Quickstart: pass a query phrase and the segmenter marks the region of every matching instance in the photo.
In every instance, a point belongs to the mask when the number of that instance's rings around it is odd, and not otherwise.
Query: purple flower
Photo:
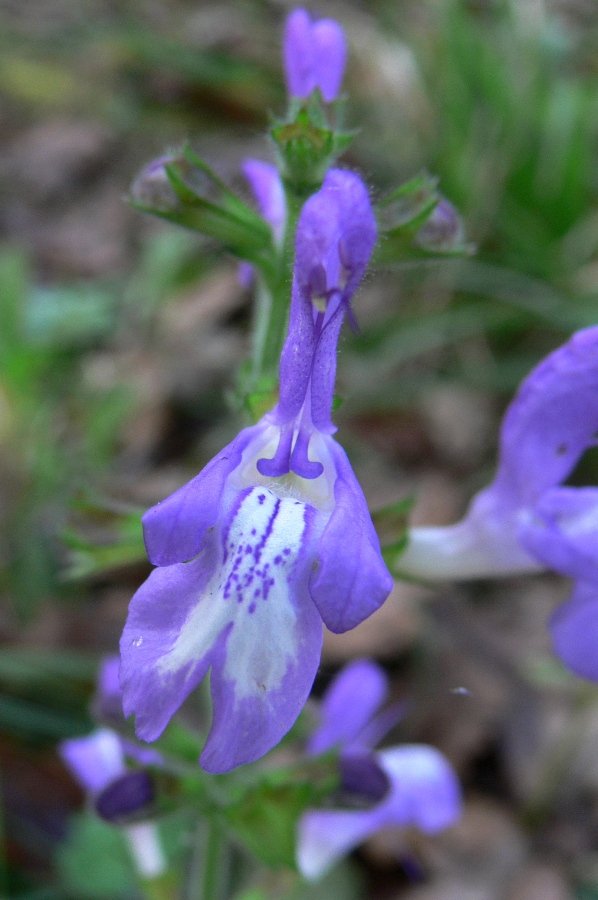
[[[63,741],[59,746],[59,754],[69,770],[85,791],[91,796],[96,812],[108,822],[124,824],[123,832],[138,872],[145,879],[157,878],[165,871],[166,863],[156,826],[152,822],[144,821],[126,824],[132,815],[137,815],[152,804],[154,797],[153,783],[146,771],[129,771],[126,766],[124,745],[118,734],[110,729],[102,728],[85,737]]]
[[[382,604],[392,586],[362,492],[342,448],[330,436],[335,429],[330,420],[339,329],[350,298],[364,272],[377,234],[367,191],[359,178],[351,173],[332,170],[320,190],[305,203],[298,224],[289,331],[281,359],[279,404],[255,425],[245,429],[191,481],[145,514],[142,524],[149,558],[157,567],[133,597],[121,642],[121,673],[125,715],[136,713],[137,735],[145,740],[155,740],[184,700],[211,668],[212,725],[200,762],[207,771],[218,773],[257,759],[275,745],[293,724],[309,693],[319,663],[323,622],[336,633],[354,627]]]
[[[556,654],[577,674],[598,681],[598,488],[576,488],[563,485],[586,450],[598,444],[598,327],[593,327],[576,333],[566,344],[551,354],[525,379],[505,415],[501,429],[498,468],[494,482],[475,497],[463,521],[446,528],[419,528],[411,530],[409,546],[397,563],[403,572],[427,579],[489,577],[550,569],[576,580],[571,600],[559,607],[550,622]]]
[[[377,801],[367,809],[311,810],[304,814],[299,823],[297,858],[299,870],[309,879],[319,878],[346,853],[384,827],[416,826],[426,833],[433,834],[453,824],[461,814],[461,794],[457,777],[445,757],[433,747],[422,745],[408,745],[388,748],[373,754],[372,747],[397,722],[396,710],[389,710],[390,715],[378,711],[386,699],[388,688],[385,674],[377,664],[368,660],[357,660],[344,668],[326,691],[320,710],[321,721],[308,746],[309,753],[318,753],[335,747],[339,747],[343,786],[349,794]]]
[[[313,22],[307,10],[300,8],[293,11],[288,17],[286,23],[283,44],[284,63],[288,92],[290,96],[305,100],[318,87],[325,102],[331,102],[336,99],[339,93],[345,66],[346,54],[346,43],[343,31],[338,23],[329,19],[323,19]]]

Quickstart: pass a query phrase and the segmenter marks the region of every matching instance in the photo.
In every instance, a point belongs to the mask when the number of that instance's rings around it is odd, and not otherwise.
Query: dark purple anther
[[[108,785],[95,799],[94,806],[99,816],[109,822],[119,822],[138,813],[147,814],[147,808],[153,803],[155,794],[153,782],[150,775],[144,771],[128,772]]]
[[[379,764],[374,753],[349,753],[341,754],[339,761],[342,788],[348,792],[357,795],[361,798],[373,802],[381,802],[390,789],[390,780]]]

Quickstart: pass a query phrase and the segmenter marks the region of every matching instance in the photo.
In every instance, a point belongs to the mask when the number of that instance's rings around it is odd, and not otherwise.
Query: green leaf
[[[268,773],[258,772],[249,776],[255,781],[243,790],[240,797],[225,810],[226,820],[247,847],[266,865],[275,869],[282,867],[295,868],[296,829],[299,817],[310,807],[317,807],[337,787],[339,777],[335,759],[331,756],[317,758],[294,769],[283,769]]]
[[[372,519],[380,540],[383,557],[388,565],[390,560],[396,560],[397,555],[403,552],[407,545],[408,537],[408,520],[414,504],[414,497],[409,497],[372,513]]]
[[[24,312],[25,320],[25,331],[29,339],[39,345],[68,348],[88,343],[108,334],[114,325],[114,300],[112,292],[91,284],[69,287],[35,288],[29,294]]]
[[[142,511],[117,509],[102,501],[85,498],[80,498],[72,502],[72,509],[81,516],[80,522],[63,531],[62,538],[68,549],[68,564],[62,575],[64,581],[76,581],[100,576],[123,567],[147,561],[141,523]],[[88,537],[85,531],[93,530],[93,537]]]
[[[90,812],[86,812],[73,817],[68,838],[59,850],[57,858],[57,866],[60,879],[66,891],[82,900],[115,900],[129,898],[136,893],[136,879],[133,868],[123,836],[118,829],[105,823]]]
[[[0,730],[35,740],[58,740],[79,735],[90,730],[90,720],[82,714],[79,715],[8,695],[0,693]]]

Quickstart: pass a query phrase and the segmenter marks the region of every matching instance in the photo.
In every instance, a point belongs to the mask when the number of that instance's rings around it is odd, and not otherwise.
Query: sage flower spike
[[[121,642],[121,674],[125,715],[136,714],[137,735],[148,742],[156,739],[185,699],[211,669],[212,725],[199,762],[207,771],[221,773],[259,758],[276,744],[294,723],[310,692],[321,654],[322,622],[338,633],[354,627],[382,604],[392,587],[362,491],[344,452],[332,436],[331,412],[336,363],[336,346],[341,322],[367,265],[377,235],[367,189],[355,174],[331,169],[321,189],[305,203],[298,222],[289,329],[280,364],[279,404],[255,425],[245,429],[192,480],[143,516],[146,549],[155,569],[133,597]]]

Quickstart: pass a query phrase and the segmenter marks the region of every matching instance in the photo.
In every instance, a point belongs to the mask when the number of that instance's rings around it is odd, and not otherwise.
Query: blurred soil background
[[[247,352],[252,293],[239,285],[236,262],[207,240],[139,215],[126,202],[129,186],[144,163],[187,140],[232,185],[246,193],[238,168],[246,155],[270,158],[264,134],[270,115],[285,108],[279,45],[287,4],[262,0],[76,0],[0,0],[0,336],[0,896],[20,898],[114,898],[135,896],[108,845],[100,869],[84,845],[65,844],[70,816],[84,800],[55,755],[56,741],[90,730],[88,704],[100,655],[116,651],[130,596],[149,572],[140,538],[139,513],[182,484],[236,433],[242,418],[230,408],[236,369]],[[460,211],[477,255],[465,260],[385,264],[369,275],[354,302],[362,333],[340,342],[338,429],[373,509],[413,495],[418,525],[455,522],[473,493],[492,478],[499,417],[520,380],[541,357],[598,317],[598,10],[594,0],[367,0],[322,2],[316,11],[340,20],[349,38],[348,122],[361,130],[343,163],[363,172],[375,198],[424,169],[440,178],[440,190]],[[462,823],[432,841],[411,833],[381,835],[355,854],[367,898],[392,900],[598,900],[598,689],[567,674],[552,655],[545,621],[570,587],[549,575],[437,590],[400,583],[383,608],[353,633],[327,637],[318,690],[345,660],[368,653],[383,661],[408,712],[390,741],[429,741],[447,753],[463,780],[467,803]],[[598,456],[589,452],[570,483],[598,483]],[[341,885],[326,898],[350,896]]]

